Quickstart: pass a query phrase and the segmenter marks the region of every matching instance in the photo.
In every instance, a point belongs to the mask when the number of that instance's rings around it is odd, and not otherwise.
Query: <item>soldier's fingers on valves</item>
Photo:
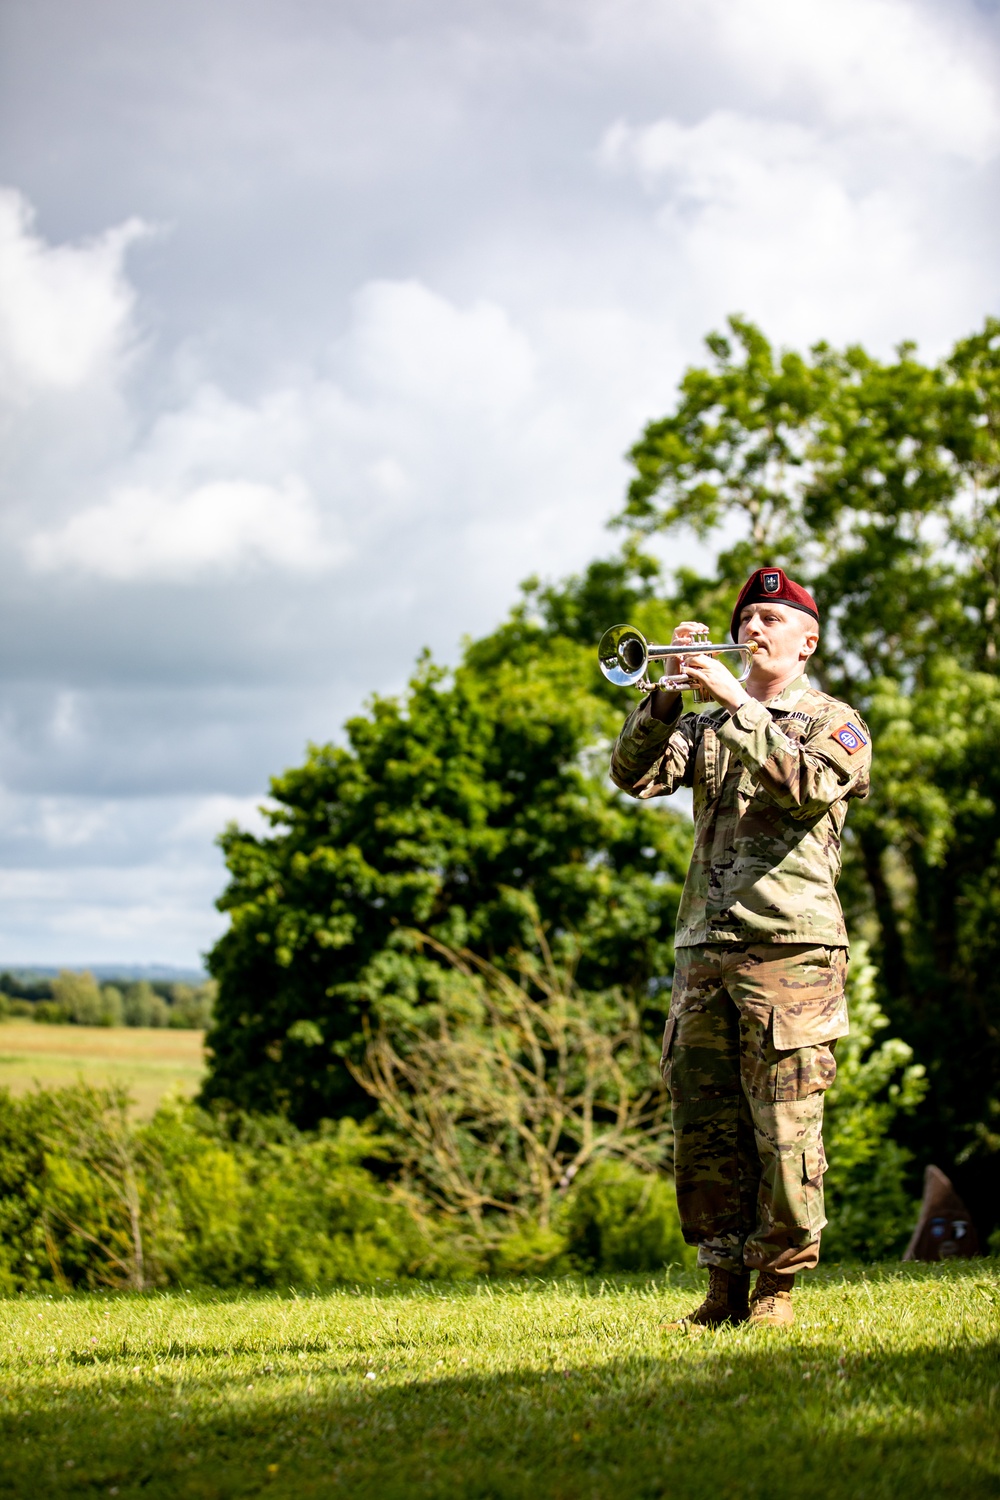
[[[703,655],[695,655],[687,658],[685,664],[685,670],[690,673],[701,676],[710,671],[717,663],[715,658]]]
[[[708,627],[699,622],[689,621],[682,621],[674,628],[671,644],[681,644],[689,642],[693,636],[708,634]]]

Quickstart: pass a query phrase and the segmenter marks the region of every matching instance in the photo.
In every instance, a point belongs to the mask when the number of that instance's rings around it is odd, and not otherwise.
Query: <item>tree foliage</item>
[[[823,1236],[824,1258],[876,1260],[901,1253],[910,1237],[920,1203],[907,1184],[910,1154],[890,1133],[899,1119],[915,1112],[926,1094],[925,1067],[913,1061],[913,1048],[899,1038],[877,1039],[889,1024],[876,999],[877,972],[868,955],[867,944],[856,942],[847,984],[852,1031],[836,1045],[837,1075],[826,1099],[824,1139],[830,1166],[825,1181],[828,1224]]]
[[[734,318],[727,333],[708,339],[709,361],[685,374],[674,411],[649,425],[634,449],[621,552],[561,585],[526,584],[524,600],[494,634],[469,644],[452,677],[425,660],[401,700],[377,699],[347,726],[347,744],[312,748],[305,763],[275,780],[271,835],[258,839],[232,828],[223,839],[231,880],[220,904],[231,920],[210,961],[220,987],[209,1094],[247,1107],[286,1110],[302,1122],[367,1107],[344,1062],[357,1057],[364,1019],[384,995],[411,1009],[441,998],[442,964],[404,939],[409,927],[495,963],[529,940],[526,914],[533,901],[555,950],[580,935],[579,981],[587,991],[619,986],[647,1004],[670,978],[669,936],[687,853],[685,824],[664,808],[633,805],[609,791],[603,759],[628,703],[596,676],[592,649],[606,625],[629,618],[656,639],[680,616],[705,619],[724,638],[736,589],[762,562],[783,565],[813,588],[824,618],[816,680],[864,713],[876,737],[874,791],[849,819],[842,892],[851,930],[872,942],[886,1015],[927,1070],[928,1098],[894,1127],[921,1162],[936,1159],[955,1175],[985,1229],[1000,1195],[1000,973],[995,958],[1000,927],[1000,675],[1000,322],[992,319],[935,365],[920,360],[911,344],[880,360],[858,347],[776,352],[758,328]],[[689,555],[693,538],[712,565],[662,567],[654,556]]]
[[[450,947],[468,947],[495,962],[530,938],[533,912],[544,922],[555,954],[580,934],[578,981],[590,989],[620,984],[648,1003],[654,981],[670,972],[670,936],[689,845],[688,825],[668,809],[643,807],[617,795],[606,781],[607,746],[621,708],[597,688],[591,642],[581,645],[547,617],[543,591],[535,589],[495,635],[469,644],[453,676],[424,659],[402,700],[379,698],[347,725],[347,745],[312,746],[306,762],[272,781],[271,833],[259,838],[231,827],[222,840],[231,880],[220,903],[231,923],[209,959],[219,986],[207,1096],[251,1109],[284,1110],[301,1124],[373,1107],[345,1064],[361,1053],[363,1020],[380,997],[390,996],[403,1013],[439,998],[447,964],[429,950],[415,950],[406,933],[416,926]],[[641,593],[627,566],[610,569],[606,589]]]
[[[734,318],[729,335],[710,338],[711,365],[686,372],[675,412],[649,426],[632,454],[636,474],[619,522],[633,538],[691,534],[719,549],[710,573],[681,570],[666,591],[678,610],[727,628],[732,596],[749,572],[764,563],[782,564],[813,589],[825,623],[815,672],[822,686],[851,702],[867,717],[876,738],[872,796],[849,819],[844,892],[852,926],[872,937],[883,978],[885,1010],[927,1068],[931,1088],[924,1107],[900,1127],[915,1152],[957,1170],[981,1223],[993,1216],[999,1184],[996,1125],[1000,1068],[1000,869],[1000,685],[997,656],[1000,585],[1000,322],[993,319],[936,365],[924,364],[908,344],[885,362],[856,347],[839,352],[821,343],[807,354],[775,352],[759,329]]]
[[[26,983],[7,973],[0,975],[0,1017],[22,1018],[53,1025],[119,1026],[185,1029],[204,1029],[210,1024],[216,986],[211,980],[195,986],[184,983],[160,983],[157,988],[144,979],[121,986],[114,983],[98,984],[91,972],[62,970],[55,978]]]

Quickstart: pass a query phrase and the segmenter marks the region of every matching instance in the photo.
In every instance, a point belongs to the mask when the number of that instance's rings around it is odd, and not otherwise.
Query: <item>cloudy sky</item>
[[[4,570],[0,606],[0,963],[195,962],[222,925],[212,906],[223,876],[213,837],[230,816],[249,821],[272,773],[300,758],[307,739],[328,739],[371,690],[398,688],[422,644],[453,660],[461,637],[495,624],[529,571],[559,576],[611,546],[603,525],[622,500],[625,451],[644,421],[662,412],[705,332],[739,309],[783,342],[862,340],[883,354],[907,336],[935,355],[1000,307],[1000,13],[994,0],[219,0],[3,0],[0,4],[0,415]]]

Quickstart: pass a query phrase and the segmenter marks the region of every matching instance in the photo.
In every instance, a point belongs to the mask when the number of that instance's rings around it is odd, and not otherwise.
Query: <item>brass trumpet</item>
[[[617,625],[604,632],[598,650],[599,665],[604,676],[616,686],[634,686],[644,693],[656,688],[668,691],[692,690],[697,701],[703,701],[705,695],[686,675],[665,676],[654,682],[648,678],[647,671],[650,662],[699,655],[719,656],[725,653],[738,654],[743,660],[743,669],[736,681],[744,682],[749,675],[757,644],[727,645],[710,643],[707,636],[694,638],[690,643],[665,645],[649,644],[639,630],[629,625]]]

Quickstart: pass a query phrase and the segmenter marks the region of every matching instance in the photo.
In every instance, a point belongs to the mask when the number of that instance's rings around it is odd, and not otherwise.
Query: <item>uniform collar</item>
[[[807,675],[803,674],[790,683],[775,697],[765,702],[763,706],[770,710],[784,710],[792,707],[809,689],[811,685]]]

